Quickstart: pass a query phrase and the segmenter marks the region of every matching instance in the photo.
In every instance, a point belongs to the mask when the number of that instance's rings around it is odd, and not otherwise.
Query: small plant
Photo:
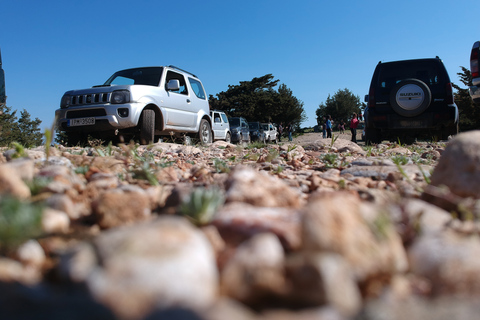
[[[390,159],[398,166],[399,165],[404,165],[408,164],[409,160],[407,157],[403,156],[394,156]]]
[[[209,223],[213,218],[219,207],[223,204],[225,200],[222,192],[217,189],[196,188],[190,195],[186,200],[184,200],[180,206],[179,210],[181,214],[189,218],[194,224],[199,225],[204,225]]]
[[[264,142],[260,141],[255,141],[248,144],[247,149],[255,149],[253,148],[260,149],[266,147],[266,144]]]
[[[323,161],[326,162],[328,167],[332,167],[335,166],[336,162],[338,158],[338,155],[334,153],[326,153],[322,158]]]
[[[39,176],[35,176],[32,181],[27,181],[26,183],[29,188],[31,192],[32,196],[34,196],[40,193],[53,179],[50,177]]]
[[[278,150],[274,149],[269,149],[268,152],[268,154],[265,159],[266,162],[270,162],[275,159],[279,156],[279,154]]]
[[[330,147],[332,148],[335,142],[338,138],[339,137],[334,135],[336,134],[332,134]]]
[[[222,159],[215,158],[213,161],[215,169],[217,173],[228,173],[230,172],[230,168],[225,161],[221,160]]]
[[[289,145],[287,149],[287,153],[291,152],[292,151],[297,148],[297,145]]]
[[[158,186],[160,185],[151,167],[150,163],[146,162],[144,162],[140,167],[140,168],[133,171],[133,178],[141,180],[146,180],[153,186]]]
[[[20,144],[16,142],[12,142],[11,145],[15,150],[15,152],[12,156],[12,158],[21,158],[28,157],[28,156],[25,151],[25,148]]]
[[[15,198],[8,197],[0,199],[0,251],[4,253],[8,253],[14,250],[25,241],[39,236],[42,234],[41,221],[43,208],[40,206],[21,201]]]

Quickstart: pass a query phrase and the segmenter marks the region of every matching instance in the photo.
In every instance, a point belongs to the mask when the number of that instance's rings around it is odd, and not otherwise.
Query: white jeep
[[[99,136],[106,138],[116,136],[139,139],[141,144],[147,144],[155,142],[155,136],[173,136],[196,135],[202,144],[211,143],[213,135],[207,95],[201,82],[195,75],[173,66],[145,67],[122,70],[115,73],[102,85],[86,89],[69,91],[64,94],[61,100],[60,108],[56,110],[56,121],[57,129],[66,133],[70,144],[74,144],[86,139],[88,135]]]
[[[215,140],[224,140],[229,143],[231,142],[231,136],[230,127],[229,123],[228,118],[224,112],[216,110],[213,110],[209,112],[213,122],[212,124],[213,136],[214,141]]]
[[[261,123],[261,126],[264,133],[266,142],[272,142],[272,141],[276,143],[278,140],[278,135],[277,128],[271,123]]]

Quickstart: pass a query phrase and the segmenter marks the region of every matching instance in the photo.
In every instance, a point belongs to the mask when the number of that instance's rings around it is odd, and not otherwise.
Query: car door
[[[165,121],[168,126],[189,127],[195,127],[197,118],[197,111],[193,103],[192,105],[191,91],[185,78],[182,74],[169,70],[166,72],[165,85],[166,95],[162,106],[165,110],[167,115]],[[177,89],[169,89],[169,82],[173,81],[177,80],[179,85]]]
[[[241,121],[241,128],[242,136],[245,141],[249,141],[250,139],[249,125],[248,124],[246,120],[242,118]]]
[[[210,114],[212,114],[213,127],[214,135],[215,139],[225,139],[226,128],[226,124],[223,120],[221,115],[220,112],[216,112],[214,111]]]

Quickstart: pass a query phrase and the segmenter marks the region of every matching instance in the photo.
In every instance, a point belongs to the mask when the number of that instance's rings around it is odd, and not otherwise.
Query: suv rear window
[[[422,61],[416,61],[397,63],[386,63],[381,66],[378,79],[378,87],[385,89],[386,94],[391,90],[393,86],[403,80],[411,78],[418,79],[430,86],[437,85],[443,81],[441,72],[438,67],[438,64],[433,61],[424,60]]]

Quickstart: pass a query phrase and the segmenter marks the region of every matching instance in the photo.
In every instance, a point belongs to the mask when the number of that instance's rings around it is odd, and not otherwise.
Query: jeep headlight
[[[61,99],[60,108],[63,109],[67,108],[69,107],[71,103],[71,99],[72,99],[70,95],[66,94],[65,93]]]
[[[110,102],[113,104],[122,104],[130,102],[130,92],[127,90],[116,90],[118,91],[113,91],[111,97]]]

